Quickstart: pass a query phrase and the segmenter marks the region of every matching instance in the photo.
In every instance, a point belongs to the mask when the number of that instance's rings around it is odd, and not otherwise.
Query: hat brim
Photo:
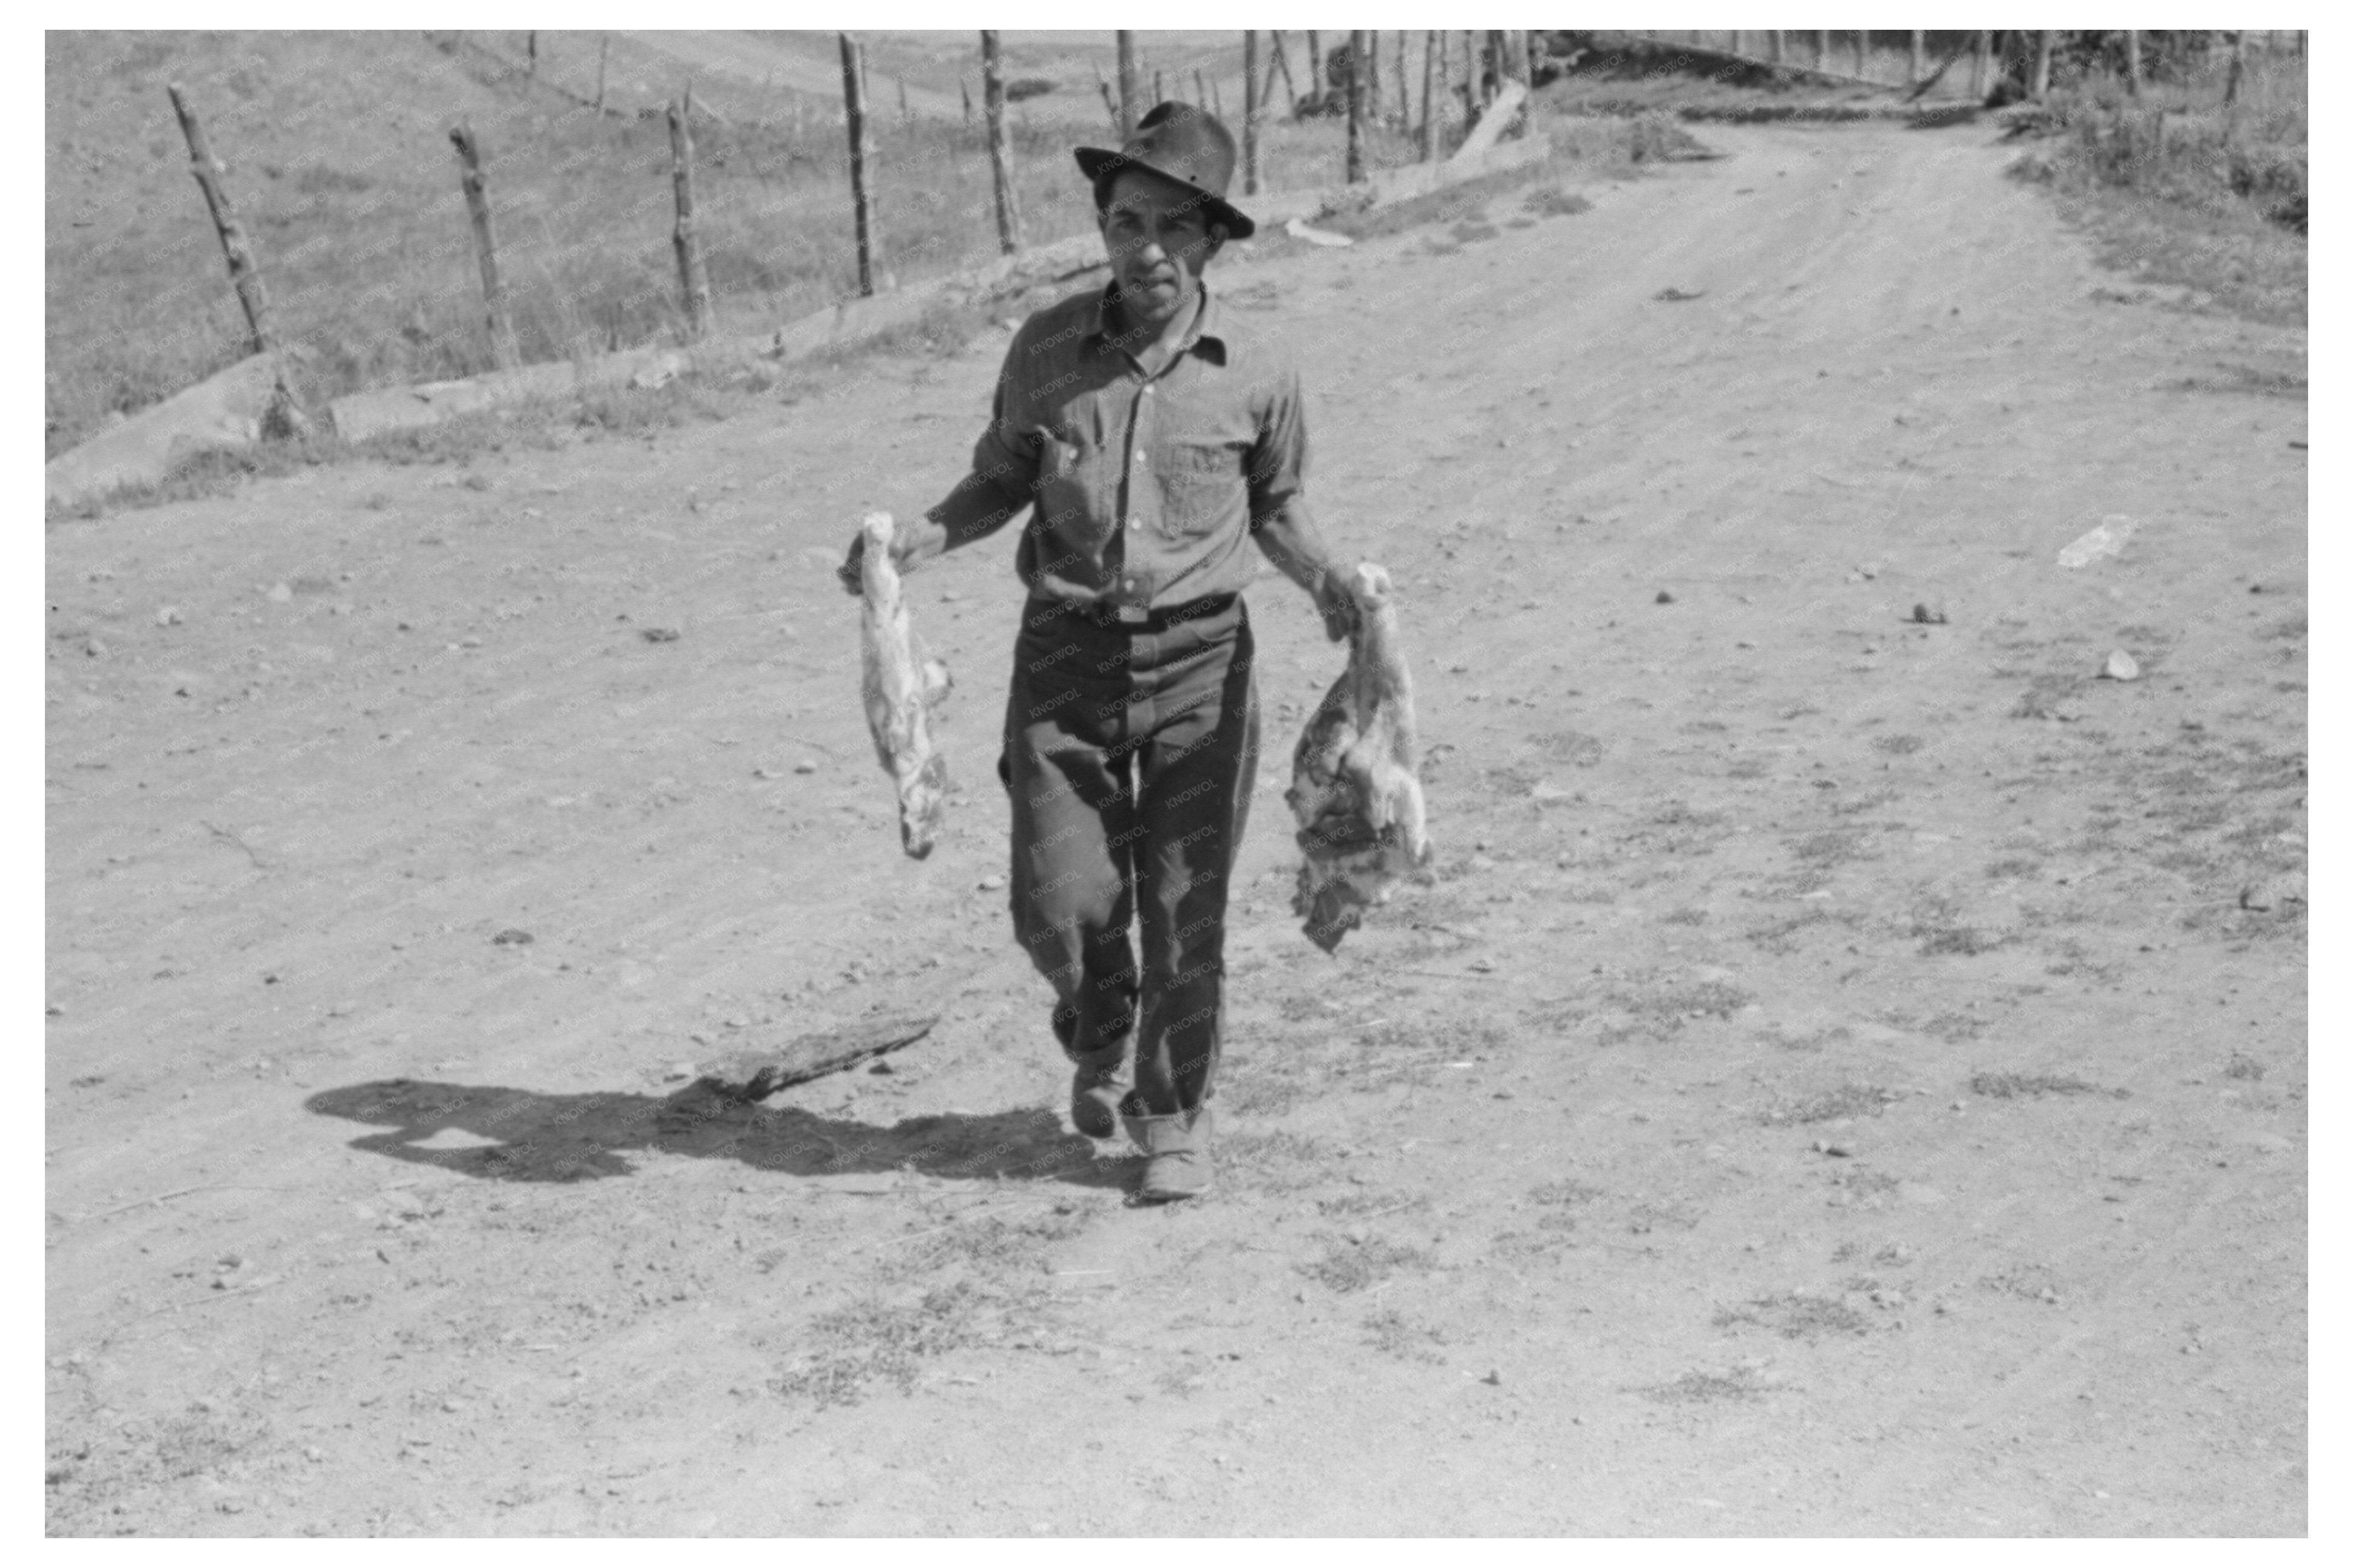
[[[1078,165],[1091,182],[1128,168],[1151,173],[1199,195],[1206,214],[1226,226],[1229,239],[1245,239],[1255,234],[1255,223],[1246,215],[1221,197],[1187,179],[1144,160],[1107,149],[1082,147],[1073,150]]]

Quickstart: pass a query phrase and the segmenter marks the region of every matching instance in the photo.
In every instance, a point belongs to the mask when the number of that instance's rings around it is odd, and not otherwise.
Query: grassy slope
[[[2106,263],[2150,282],[2185,287],[2202,303],[2269,322],[2302,325],[2308,309],[2308,242],[2267,216],[2306,195],[2308,140],[2305,61],[2284,55],[2253,58],[2235,109],[2224,112],[2220,66],[2185,81],[2152,82],[2135,101],[2114,80],[2097,77],[2053,92],[2042,120],[2050,133],[2031,142],[2015,167],[2021,176],[2050,183],[2067,212],[2094,236]]]
[[[476,270],[446,129],[468,120],[482,140],[512,312],[526,360],[658,339],[678,328],[667,130],[655,116],[590,114],[566,95],[594,93],[596,46],[587,34],[541,34],[545,79],[534,85],[476,45],[446,49],[418,34],[51,34],[47,35],[47,388],[51,454],[96,431],[113,411],[140,408],[239,358],[246,331],[163,88],[178,79],[205,121],[258,252],[281,334],[313,350],[303,391],[313,399],[367,385],[473,374],[491,364]],[[796,132],[788,95],[712,82],[710,95],[733,110],[727,125],[698,124],[698,200],[707,267],[723,322],[739,329],[786,320],[855,291],[844,142],[829,105],[805,104]],[[995,254],[992,195],[978,132],[955,123],[907,126],[880,116],[876,184],[885,266],[905,282]],[[1077,132],[1040,101],[1015,117],[1018,198],[1032,240],[1082,232],[1092,216],[1068,149]],[[1339,174],[1340,130],[1330,122],[1270,126],[1262,159],[1271,188],[1326,182]],[[975,39],[960,35],[879,35],[873,69],[924,68],[947,92]],[[610,102],[647,110],[681,79],[677,65],[621,41],[612,47]],[[1054,74],[1071,93],[1093,87],[1081,50],[1050,36],[1023,36],[1010,53],[1013,74]],[[1376,165],[1409,159],[1403,139],[1383,132],[1370,150]],[[513,36],[488,35],[489,48],[520,58]]]

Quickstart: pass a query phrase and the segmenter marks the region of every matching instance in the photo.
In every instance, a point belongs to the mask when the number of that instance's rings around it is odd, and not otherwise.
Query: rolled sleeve
[[[1307,456],[1307,442],[1302,387],[1296,366],[1284,365],[1270,379],[1263,408],[1258,414],[1258,436],[1246,455],[1245,476],[1249,498],[1250,527],[1254,532],[1293,497],[1303,490]]]
[[[927,520],[938,530],[937,549],[952,549],[987,537],[1001,529],[1035,499],[1039,451],[1034,433],[1017,423],[1018,400],[1010,384],[1014,365],[1010,352],[997,381],[990,419],[975,445],[969,471],[948,496],[926,513]]]

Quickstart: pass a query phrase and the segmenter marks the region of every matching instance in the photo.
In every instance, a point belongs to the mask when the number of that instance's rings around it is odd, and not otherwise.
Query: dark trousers
[[[1248,615],[1240,597],[1164,612],[1144,626],[1104,623],[1089,614],[1031,600],[1018,643],[999,771],[1012,802],[1011,910],[1016,936],[1057,993],[1052,1026],[1071,1057],[1106,1049],[1135,1032],[1135,1083],[1127,1110],[1148,1116],[1189,1112],[1208,1098],[1221,1039],[1224,913],[1256,774],[1259,725]],[[1141,963],[1131,930],[1140,921]]]

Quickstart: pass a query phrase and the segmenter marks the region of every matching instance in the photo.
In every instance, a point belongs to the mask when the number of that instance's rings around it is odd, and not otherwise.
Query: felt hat
[[[1199,194],[1207,216],[1225,226],[1230,238],[1247,238],[1254,232],[1254,222],[1225,200],[1236,160],[1234,139],[1224,125],[1208,111],[1178,100],[1166,100],[1147,111],[1119,152],[1085,146],[1074,150],[1078,165],[1092,182],[1130,168],[1147,171]]]

